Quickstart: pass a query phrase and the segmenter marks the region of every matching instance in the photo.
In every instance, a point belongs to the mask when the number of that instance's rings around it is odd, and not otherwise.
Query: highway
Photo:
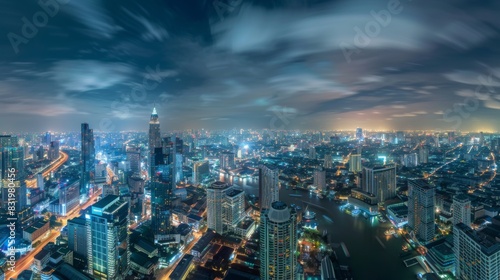
[[[58,169],[59,168],[68,160],[69,156],[65,153],[61,151],[60,150],[60,155],[58,159],[54,161],[46,168],[43,170],[42,175],[44,178],[48,176],[52,172]],[[35,188],[36,186],[36,177],[32,179],[26,180],[27,189],[28,188]]]
[[[33,250],[16,261],[15,271],[13,272],[5,269],[5,279],[17,278],[20,273],[24,270],[29,269],[33,262],[34,256],[40,252],[49,242],[55,242],[56,238],[60,235],[60,231],[55,230],[51,230],[49,236],[42,240],[40,244]],[[63,225],[63,227],[66,226],[68,220],[72,219],[79,216],[81,210],[83,210],[93,204],[95,198],[96,198],[102,193],[102,189],[100,189],[92,196],[91,196],[87,202],[77,207],[67,216],[60,219]]]

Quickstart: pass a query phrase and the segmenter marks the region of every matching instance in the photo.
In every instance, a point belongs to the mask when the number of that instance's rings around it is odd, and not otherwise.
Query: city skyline
[[[0,115],[3,131],[69,131],[86,121],[97,131],[144,130],[143,121],[155,104],[162,124],[169,130],[243,128],[266,129],[315,129],[328,130],[353,128],[396,129],[499,131],[500,125],[494,121],[500,107],[498,92],[500,77],[497,43],[500,20],[494,15],[500,4],[492,1],[482,1],[481,5],[460,1],[449,3],[432,3],[433,10],[425,9],[430,1],[407,2],[391,1],[277,1],[232,1],[232,6],[210,1],[154,2],[137,4],[131,1],[116,3],[64,1],[40,2],[57,3],[57,7],[33,3],[3,2],[1,30],[5,36],[0,45],[3,77],[0,81]]]

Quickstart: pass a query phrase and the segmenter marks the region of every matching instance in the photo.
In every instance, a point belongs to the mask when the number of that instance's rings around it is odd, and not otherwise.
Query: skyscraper
[[[356,139],[359,140],[363,140],[364,138],[363,132],[362,128],[356,128]]]
[[[68,238],[68,248],[74,252],[87,259],[87,227],[85,218],[82,216],[67,220]]]
[[[356,173],[361,171],[362,170],[361,159],[361,154],[351,154],[349,158],[349,171],[352,172]]]
[[[402,162],[403,166],[408,167],[414,167],[418,166],[418,157],[417,153],[410,153],[408,154],[404,154]]]
[[[500,243],[494,239],[495,237],[485,234],[481,231],[477,232],[473,230],[468,226],[462,223],[459,223],[453,227],[453,235],[454,245],[453,249],[455,254],[455,271],[456,279],[468,279],[472,280],[495,279],[500,279],[500,267],[499,263],[500,257]],[[499,230],[493,230],[496,232]]]
[[[86,214],[87,234],[87,243],[88,265],[89,273],[93,275],[96,279],[106,280],[117,279],[123,279],[128,270],[130,260],[128,228],[129,220],[129,207],[128,202],[122,200],[117,196],[109,195],[92,205],[90,214]]]
[[[149,140],[148,145],[150,154],[149,177],[153,176],[153,172],[152,169],[153,167],[152,160],[155,149],[156,148],[162,147],[162,143],[160,129],[160,124],[156,108],[153,108],[153,111],[150,118],[149,125]]]
[[[316,148],[314,146],[310,146],[312,147],[309,147],[309,159],[316,159]]]
[[[126,151],[127,157],[127,159],[130,163],[130,168],[133,173],[140,173],[141,169],[141,152],[139,147],[127,147]]]
[[[426,146],[421,146],[418,151],[419,151],[418,158],[418,160],[420,164],[424,164],[428,163],[429,152],[429,148]]]
[[[220,157],[220,168],[223,170],[231,169],[235,168],[235,162],[234,160],[235,154],[231,152],[223,152]]]
[[[259,165],[259,206],[261,211],[264,209],[270,209],[272,203],[279,200],[279,171],[276,166],[266,165]]]
[[[321,168],[319,168],[314,171],[314,173],[313,184],[319,192],[322,192],[326,190],[326,171]]]
[[[220,234],[224,234],[224,221],[223,217],[224,211],[224,204],[225,200],[226,192],[230,190],[230,186],[223,182],[217,181],[207,188],[207,224],[208,228],[212,229],[216,232]]]
[[[324,162],[323,167],[326,169],[332,169],[333,167],[333,162],[332,155],[330,153],[326,153],[324,156]]]
[[[274,280],[297,279],[297,262],[295,254],[297,246],[297,224],[296,213],[294,209],[289,207],[284,203],[280,201],[273,202],[270,209],[265,209],[261,214],[259,230],[260,238],[260,279],[265,280]]]
[[[467,195],[463,194],[460,194],[453,197],[453,202],[452,206],[453,212],[453,225],[458,225],[456,224],[462,223],[469,227],[471,226],[471,201]]]
[[[195,184],[200,184],[205,178],[209,176],[210,172],[209,167],[209,162],[207,161],[198,161],[193,164],[193,168],[192,181]]]
[[[95,167],[95,156],[94,141],[93,130],[88,127],[90,126],[86,123],[81,123],[81,162],[80,195],[87,196],[92,185],[92,181],[94,177]]]
[[[242,190],[234,188],[229,188],[225,193],[223,205],[223,222],[227,229],[230,230],[238,225],[238,224],[245,216],[245,194]]]
[[[49,146],[48,155],[48,159],[52,161],[57,159],[59,156],[59,141],[51,141]]]
[[[376,196],[379,203],[383,202],[396,196],[396,165],[384,165],[386,166],[363,167],[362,174],[362,190],[368,193],[372,194]]]
[[[434,222],[435,216],[435,189],[423,180],[408,180],[408,224],[414,231],[418,239],[425,243],[430,241],[434,238],[435,230],[435,226]]]
[[[2,207],[7,209],[9,205],[9,184],[13,183],[15,186],[15,208],[17,212],[27,207],[27,189],[25,180],[24,163],[24,148],[19,146],[17,137],[8,135],[0,135],[0,188],[2,203]],[[14,182],[10,182],[9,178],[14,178]]]

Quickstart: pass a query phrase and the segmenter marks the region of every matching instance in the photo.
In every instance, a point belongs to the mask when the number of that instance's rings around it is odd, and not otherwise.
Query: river
[[[328,230],[329,242],[337,245],[344,242],[351,256],[347,258],[340,246],[335,251],[340,260],[341,264],[350,266],[355,280],[395,280],[416,279],[416,274],[425,272],[418,264],[408,268],[404,265],[403,260],[399,255],[405,242],[402,237],[386,236],[383,232],[391,227],[390,223],[379,224],[377,219],[366,219],[361,215],[354,217],[341,211],[339,205],[326,198],[320,199],[315,196],[310,196],[308,192],[301,190],[296,190],[281,188],[280,193],[280,199],[289,205],[293,203],[300,206],[304,209],[309,202],[309,210],[315,211],[319,231]],[[232,180],[222,175],[220,179],[243,188],[247,194],[253,194],[258,196],[258,179],[238,179]],[[303,197],[293,197],[288,194],[299,194]],[[328,216],[332,221],[325,219],[323,215]]]

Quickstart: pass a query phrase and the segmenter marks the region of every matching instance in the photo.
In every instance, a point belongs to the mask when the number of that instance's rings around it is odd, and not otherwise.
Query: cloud
[[[289,113],[294,114],[298,112],[297,109],[289,107],[285,107],[277,105],[275,105],[268,108],[267,111],[270,111],[278,113]]]
[[[91,60],[66,60],[57,62],[51,69],[52,77],[65,91],[77,91],[82,92],[107,88],[125,81],[128,75],[132,72],[132,68],[125,64],[121,63],[108,63]]]
[[[142,39],[149,42],[154,41],[163,41],[169,37],[169,35],[166,29],[159,25],[157,25],[153,23],[145,18],[141,16],[133,14],[133,13],[126,9],[124,9],[124,11],[142,25],[145,30],[145,32],[141,34]]]
[[[444,74],[444,77],[451,81],[464,84],[473,85],[479,85],[487,87],[500,87],[500,80],[493,78],[491,74],[490,75],[486,75],[483,73],[467,70],[466,71],[462,70],[455,70],[455,71]]]
[[[113,34],[122,29],[122,28],[116,25],[111,17],[107,13],[104,9],[102,0],[87,0],[83,1],[69,1],[68,6],[62,10],[67,11],[88,28],[86,32],[93,37],[112,38]]]

